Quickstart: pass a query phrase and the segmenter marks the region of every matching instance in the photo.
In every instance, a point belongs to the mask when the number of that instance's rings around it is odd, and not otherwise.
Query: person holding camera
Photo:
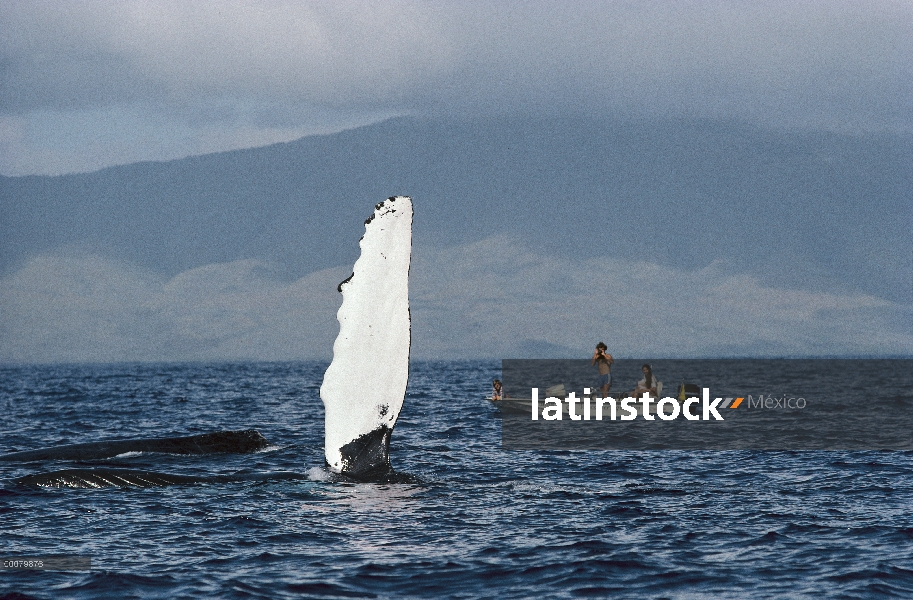
[[[597,383],[603,398],[607,397],[611,386],[611,366],[614,362],[613,357],[607,353],[607,346],[603,342],[599,342],[596,347],[591,363],[598,368],[599,378]]]

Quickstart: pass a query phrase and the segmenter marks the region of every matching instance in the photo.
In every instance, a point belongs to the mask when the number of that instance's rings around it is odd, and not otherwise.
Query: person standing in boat
[[[597,383],[603,398],[607,397],[611,386],[611,366],[614,362],[613,357],[607,353],[607,345],[600,341],[596,346],[596,348],[590,364],[597,366],[599,374],[599,378]]]

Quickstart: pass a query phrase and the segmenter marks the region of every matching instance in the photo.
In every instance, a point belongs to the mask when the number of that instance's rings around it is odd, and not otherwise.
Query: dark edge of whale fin
[[[382,424],[380,427],[349,442],[340,449],[345,467],[343,472],[357,477],[368,477],[385,474],[392,470],[389,458],[389,445],[392,432],[392,428]]]

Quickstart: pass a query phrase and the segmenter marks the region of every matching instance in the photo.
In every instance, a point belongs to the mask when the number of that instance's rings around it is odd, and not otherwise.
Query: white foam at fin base
[[[410,197],[397,196],[377,205],[373,217],[366,222],[366,231],[360,242],[361,254],[354,266],[352,276],[340,285],[343,301],[337,314],[340,330],[333,349],[333,360],[326,372],[320,392],[325,408],[325,458],[331,469],[338,472],[346,470],[340,449],[350,442],[385,425],[392,429],[401,409],[408,379],[411,335],[408,296],[408,279],[411,256],[412,231],[412,206]]]

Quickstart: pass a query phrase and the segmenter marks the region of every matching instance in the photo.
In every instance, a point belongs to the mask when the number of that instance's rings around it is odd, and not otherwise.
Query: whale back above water
[[[408,380],[411,331],[408,291],[412,238],[412,205],[410,197],[396,196],[378,204],[372,216],[367,220],[365,233],[360,242],[361,254],[354,266],[352,275],[338,286],[343,298],[337,317],[341,327],[333,349],[333,360],[326,372],[320,392],[325,408],[325,459],[330,471],[355,476],[370,476],[390,472],[389,451],[390,436],[402,406]]]
[[[222,431],[192,436],[150,439],[116,440],[67,445],[0,455],[0,461],[19,462],[54,460],[90,460],[110,458],[130,452],[148,452],[186,455],[253,452],[265,448],[269,442],[257,430],[243,430],[241,431]]]
[[[257,452],[266,448],[269,444],[266,438],[255,430],[221,431],[192,436],[146,439],[114,440],[76,444],[11,453],[0,456],[0,461],[11,462],[70,461],[79,462],[114,458],[124,454],[135,452],[186,455],[240,454]],[[179,475],[116,467],[112,468],[73,468],[22,476],[13,481],[18,485],[59,488],[146,487],[235,480],[225,476],[214,477]]]

